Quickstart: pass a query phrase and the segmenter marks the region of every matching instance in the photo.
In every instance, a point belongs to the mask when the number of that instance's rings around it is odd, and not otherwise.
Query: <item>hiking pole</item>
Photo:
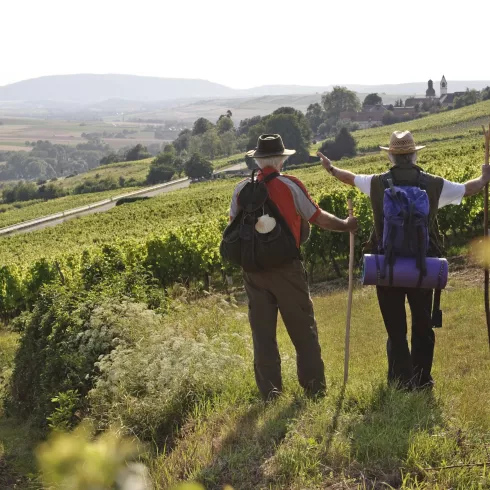
[[[486,320],[489,342],[489,349],[490,347],[490,317],[489,294],[489,268],[488,261],[485,261],[484,278],[484,296]],[[488,247],[488,236],[489,232],[488,228],[489,224],[488,220],[489,186],[487,182],[484,192],[484,247]],[[487,131],[484,125],[483,127],[485,142],[485,165],[489,165],[490,161],[489,153],[490,141],[490,123]]]
[[[353,285],[354,256],[354,232],[350,232],[350,242],[349,265],[349,277],[348,296],[347,315],[346,322],[345,343],[344,366],[344,386],[347,384],[349,367],[350,347],[350,333],[351,313],[352,307]],[[348,198],[348,216],[353,218],[353,207],[352,200]]]

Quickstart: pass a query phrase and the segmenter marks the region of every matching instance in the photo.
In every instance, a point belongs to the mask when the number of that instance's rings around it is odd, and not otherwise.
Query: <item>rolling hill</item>
[[[279,85],[269,85],[243,89],[235,89],[205,80],[197,79],[165,78],[116,74],[77,74],[49,76],[26,80],[0,87],[0,101],[58,102],[82,104],[91,104],[111,99],[120,99],[145,102],[190,99],[196,100],[208,98],[235,97],[247,97],[318,94],[332,89],[333,84],[322,86]],[[342,84],[357,92],[364,93],[376,92],[388,95],[401,94],[417,94],[424,93],[428,82],[415,82],[413,83],[370,85]],[[488,81],[450,81],[450,90],[455,91],[465,90],[467,87],[481,89],[490,84]]]

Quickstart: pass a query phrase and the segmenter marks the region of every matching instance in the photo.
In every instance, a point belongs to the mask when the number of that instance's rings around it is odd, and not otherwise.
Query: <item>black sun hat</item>
[[[278,134],[264,134],[259,136],[256,148],[247,152],[246,155],[250,157],[257,158],[263,158],[283,155],[288,156],[295,154],[297,150],[290,150],[285,148],[281,136]]]

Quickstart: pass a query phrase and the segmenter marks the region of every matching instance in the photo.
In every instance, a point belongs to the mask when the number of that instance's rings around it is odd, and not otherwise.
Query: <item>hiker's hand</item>
[[[358,227],[358,218],[356,217],[350,217],[344,220],[346,227],[345,231],[352,232],[353,232],[357,231]]]
[[[490,165],[482,165],[482,177],[481,175],[482,180],[485,184],[490,182]]]
[[[323,168],[324,167],[330,174],[332,170],[332,164],[330,160],[324,155],[320,152],[317,152],[317,156],[320,157],[322,164]]]

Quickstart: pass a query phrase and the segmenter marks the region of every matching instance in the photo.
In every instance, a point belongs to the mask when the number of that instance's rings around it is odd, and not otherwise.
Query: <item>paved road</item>
[[[33,225],[29,227],[13,231],[7,235],[10,236],[17,234],[40,230],[48,227],[52,227],[72,219],[88,215],[107,211],[115,207],[117,201],[113,201],[111,202],[96,208],[85,210],[78,213],[52,220]],[[175,190],[186,188],[190,186],[190,180],[183,181],[141,194],[138,196],[152,197]],[[245,163],[241,163],[217,171],[214,173],[220,173],[226,171],[234,171],[246,168]]]
[[[9,236],[21,233],[25,233],[33,231],[41,230],[48,227],[52,227],[60,224],[72,219],[88,215],[107,211],[116,206],[116,200],[99,207],[83,211],[79,213],[71,215],[50,221],[39,223],[27,228],[22,229],[9,233]],[[157,195],[172,191],[189,187],[190,183],[190,179],[185,181],[177,183],[172,185],[144,193],[138,195],[140,196],[153,197]]]

